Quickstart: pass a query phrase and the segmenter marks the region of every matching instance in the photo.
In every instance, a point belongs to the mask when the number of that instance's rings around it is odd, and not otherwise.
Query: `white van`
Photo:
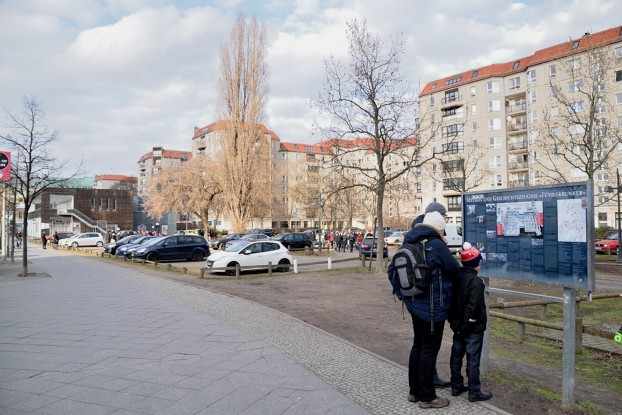
[[[446,236],[445,235],[446,242],[451,252],[455,252],[461,249],[463,241],[462,230],[462,224],[447,223],[445,226],[445,230]]]

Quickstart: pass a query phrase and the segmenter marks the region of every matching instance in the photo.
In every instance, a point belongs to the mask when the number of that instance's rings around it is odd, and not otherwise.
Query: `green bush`
[[[608,226],[600,226],[595,228],[595,238],[598,239],[602,239],[606,238],[609,234],[613,232],[613,228],[612,228]]]

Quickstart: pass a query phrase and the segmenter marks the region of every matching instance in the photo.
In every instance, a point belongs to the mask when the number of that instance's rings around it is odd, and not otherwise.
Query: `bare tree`
[[[460,148],[461,143],[455,142],[441,154],[437,154],[438,163],[430,164],[435,167],[429,172],[431,177],[442,185],[444,190],[453,191],[461,195],[477,188],[483,183],[489,171],[482,164],[485,158],[485,154],[482,148],[476,141],[464,144],[464,148]]]
[[[62,174],[66,169],[66,163],[60,163],[48,152],[57,139],[57,133],[48,129],[44,120],[44,113],[38,102],[33,98],[25,98],[21,115],[7,112],[10,123],[6,133],[0,134],[0,141],[6,143],[14,154],[11,172],[13,179],[8,185],[14,189],[24,205],[24,212],[22,226],[23,241],[22,262],[22,276],[28,276],[28,213],[35,199],[48,189],[62,186],[71,178],[75,176],[77,172],[63,178]]]
[[[566,77],[563,73],[550,80],[550,104],[544,112],[541,131],[543,135],[539,141],[540,150],[537,154],[536,162],[542,175],[550,181],[561,183],[570,181],[570,177],[578,172],[586,176],[591,183],[598,172],[607,172],[618,160],[616,150],[622,143],[622,129],[615,115],[615,109],[609,101],[606,84],[615,64],[612,52],[606,47],[593,47],[565,62],[564,66]]]
[[[422,151],[432,139],[432,134],[422,135],[416,109],[417,99],[400,72],[400,59],[403,53],[403,44],[399,41],[386,41],[368,31],[366,23],[353,20],[347,24],[346,32],[349,40],[349,64],[344,64],[331,57],[325,63],[326,79],[324,89],[320,94],[319,109],[331,119],[332,124],[324,129],[326,134],[337,139],[329,141],[331,155],[330,159],[336,174],[352,180],[350,187],[365,188],[375,195],[378,235],[382,235],[384,223],[383,216],[384,201],[387,184],[397,180],[412,169],[422,165],[434,156],[424,157]],[[378,252],[383,252],[384,238],[378,237]],[[382,269],[383,265],[379,260],[378,269]]]
[[[222,209],[222,198],[223,192],[221,184],[221,176],[222,172],[220,163],[213,161],[202,155],[197,155],[180,167],[163,169],[157,176],[153,177],[148,186],[145,207],[150,216],[159,217],[171,211],[192,213],[200,219],[206,236],[209,235],[209,222],[210,215]]]
[[[242,231],[252,216],[267,208],[261,202],[266,199],[265,190],[269,188],[270,159],[269,155],[271,143],[260,123],[262,119],[266,90],[267,78],[265,37],[263,28],[253,18],[249,23],[241,16],[232,29],[229,41],[223,48],[221,56],[221,73],[220,84],[224,111],[225,127],[222,134],[223,160],[223,173],[224,201],[227,212],[232,216],[235,231]]]

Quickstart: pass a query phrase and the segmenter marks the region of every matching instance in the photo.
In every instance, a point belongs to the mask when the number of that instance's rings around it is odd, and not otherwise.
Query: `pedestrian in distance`
[[[479,370],[484,334],[487,322],[485,299],[485,286],[478,274],[482,257],[479,251],[468,242],[464,242],[463,248],[459,253],[462,266],[454,287],[454,299],[450,313],[450,327],[454,333],[450,360],[452,396],[458,396],[464,392],[468,391],[468,398],[471,402],[488,400],[492,398],[492,393],[482,391],[481,387]],[[463,384],[464,380],[462,376],[462,363],[466,354],[466,370],[468,382],[468,387]]]
[[[425,215],[422,223],[415,225],[405,236],[404,245],[394,256],[389,268],[389,278],[395,295],[402,300],[411,315],[414,335],[409,361],[409,390],[408,401],[418,402],[421,409],[435,409],[447,407],[449,400],[437,396],[434,387],[434,377],[436,362],[442,339],[445,321],[447,320],[452,293],[452,282],[457,276],[460,266],[449,250],[443,238],[446,220],[438,210],[430,210]],[[411,287],[406,290],[404,284],[406,273]]]
[[[45,249],[47,248],[47,237],[45,233],[46,232],[42,232],[41,234],[42,248]]]

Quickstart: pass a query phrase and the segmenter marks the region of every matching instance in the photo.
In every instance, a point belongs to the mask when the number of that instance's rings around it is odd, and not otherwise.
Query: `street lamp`
[[[616,170],[617,181],[617,185],[615,189],[617,192],[617,207],[616,218],[618,234],[617,262],[622,263],[622,218],[621,199],[620,195],[622,188],[619,167]],[[607,187],[607,192],[613,192],[614,188],[610,186]]]

